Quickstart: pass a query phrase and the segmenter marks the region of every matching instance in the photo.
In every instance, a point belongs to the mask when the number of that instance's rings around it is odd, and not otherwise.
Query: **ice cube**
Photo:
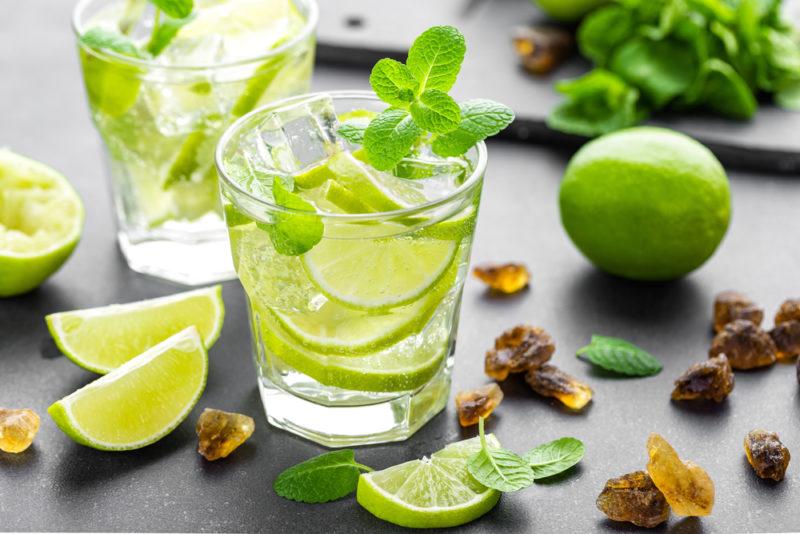
[[[416,157],[403,159],[395,168],[391,174],[404,179],[416,189],[429,201],[437,200],[451,194],[461,185],[468,175],[468,169],[466,163],[456,158],[439,158]]]

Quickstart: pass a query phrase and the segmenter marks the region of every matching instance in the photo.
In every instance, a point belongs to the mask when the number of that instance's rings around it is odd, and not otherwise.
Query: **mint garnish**
[[[528,451],[524,456],[533,472],[535,479],[547,478],[561,473],[575,465],[582,459],[585,453],[585,446],[580,440],[570,437],[565,437],[541,445]]]
[[[488,100],[469,101],[460,105],[447,94],[455,82],[466,52],[464,37],[456,28],[449,26],[437,26],[424,31],[410,47],[406,64],[387,58],[377,62],[370,75],[370,83],[377,96],[392,107],[377,115],[365,129],[362,122],[347,121],[340,126],[338,133],[350,142],[362,144],[370,164],[378,170],[391,170],[421,142],[431,142],[434,153],[443,157],[462,155],[478,142],[503,130],[514,118],[513,112],[504,105]]]
[[[133,42],[125,36],[117,32],[98,27],[93,27],[80,36],[80,42],[89,48],[109,50],[119,54],[139,58],[143,58],[142,54]]]
[[[617,338],[593,335],[589,345],[578,350],[577,356],[604,369],[620,374],[631,376],[650,376],[659,373],[663,367],[660,361],[644,350],[629,342]]]
[[[165,17],[155,26],[148,42],[145,47],[148,52],[154,57],[159,55],[163,50],[174,38],[182,27],[193,19],[195,15],[191,14],[185,17],[177,19],[169,17]]]
[[[481,450],[471,457],[467,462],[468,470],[476,480],[485,486],[504,492],[511,492],[520,490],[531,486],[534,481],[534,474],[527,461],[510,450],[499,448],[489,448],[486,441],[484,431],[484,418],[479,418],[479,433],[481,445]]]
[[[308,211],[309,214],[276,211],[273,216],[273,222],[268,224],[258,223],[258,225],[268,233],[276,249],[280,254],[294,256],[303,254],[311,249],[323,238],[324,224],[317,214],[313,205],[305,200],[300,196],[287,190],[279,179],[274,179],[272,186],[274,202],[279,206],[293,210]]]
[[[305,461],[289,468],[280,473],[273,484],[274,491],[280,496],[292,500],[307,503],[322,503],[342,498],[356,490],[358,479],[362,471],[372,471],[372,469],[356,462],[353,450],[345,449],[323,454]]]
[[[188,17],[191,13],[194,7],[194,3],[193,0],[149,0],[156,8],[168,16],[174,19],[182,19]]]

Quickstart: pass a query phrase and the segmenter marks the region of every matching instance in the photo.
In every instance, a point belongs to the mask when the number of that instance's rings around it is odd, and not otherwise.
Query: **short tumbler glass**
[[[110,177],[118,225],[118,241],[129,266],[135,271],[190,285],[196,285],[233,278],[234,272],[219,200],[218,179],[213,161],[214,149],[221,133],[236,119],[262,104],[308,91],[313,67],[317,6],[314,0],[294,0],[296,7],[307,22],[300,32],[268,53],[244,60],[204,65],[163,64],[147,59],[139,59],[89,47],[80,42],[80,36],[92,27],[95,16],[123,0],[82,0],[75,8],[73,22],[91,115],[103,141],[107,172]]]
[[[272,103],[241,118],[224,133],[216,153],[224,209],[235,266],[248,299],[258,385],[268,421],[275,426],[330,447],[399,441],[409,437],[445,407],[448,399],[462,289],[468,266],[487,157],[485,143],[476,144],[466,155],[469,171],[458,189],[437,200],[399,211],[361,214],[314,213],[280,207],[253,194],[241,184],[230,161],[251,157],[254,149],[249,140],[265,137],[260,128],[269,114],[315,94]],[[442,259],[431,271],[418,276],[427,280],[410,299],[377,308],[348,307],[337,303],[318,276],[315,265],[320,256],[358,258],[379,249],[391,254],[395,270],[388,274],[369,261],[357,262],[347,276],[361,284],[391,284],[392,276],[402,276],[419,267],[421,254]],[[270,238],[270,225],[291,223],[293,216],[307,224],[309,217],[318,217],[324,225],[323,240],[301,256],[281,255]],[[330,92],[337,116],[358,110],[381,111],[386,106],[368,91]],[[352,338],[336,334],[355,331],[376,335],[391,324],[391,334],[373,339],[370,345],[351,347]],[[293,135],[313,137],[316,133],[293,131]],[[382,287],[374,287],[370,294],[380,295]],[[319,325],[336,325],[324,332]]]

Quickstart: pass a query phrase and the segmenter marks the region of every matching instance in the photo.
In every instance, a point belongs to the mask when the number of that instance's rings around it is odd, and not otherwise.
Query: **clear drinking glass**
[[[307,185],[328,175],[336,155],[355,148],[344,143],[320,143],[337,117],[363,115],[363,110],[380,111],[386,106],[371,93],[360,91],[307,95],[270,104],[243,117],[226,131],[217,148],[217,162],[224,210],[236,270],[248,298],[258,384],[268,420],[273,425],[330,447],[405,440],[447,405],[462,287],[467,271],[487,157],[486,146],[481,142],[466,153],[460,185],[436,200],[398,210],[370,213],[320,213],[278,206],[259,193],[262,174],[241,173],[243,168],[264,168],[288,158],[313,163],[293,176],[294,183]],[[279,244],[289,225],[313,225],[315,221],[323,224],[323,238],[307,252],[288,256]],[[316,188],[341,206],[376,199],[375,192],[348,180],[344,172],[340,189],[334,180]],[[275,111],[298,118],[276,129]],[[334,111],[322,109],[311,121],[307,112],[325,107],[325,99]],[[414,160],[402,164],[413,172]]]
[[[213,161],[214,147],[223,130],[233,121],[263,103],[308,91],[313,66],[317,7],[314,0],[292,0],[304,23],[294,34],[281,40],[267,53],[242,60],[214,62],[200,59],[210,54],[205,48],[220,40],[198,38],[196,48],[186,45],[185,57],[179,47],[173,52],[176,62],[139,59],[87,46],[77,41],[91,115],[104,143],[104,154],[111,183],[118,224],[118,241],[128,264],[133,270],[186,284],[197,285],[235,277],[218,195],[218,179]],[[74,11],[73,28],[77,39],[100,21],[108,26],[107,14],[123,12],[123,0],[81,0]],[[213,6],[221,3],[199,0],[196,4]]]

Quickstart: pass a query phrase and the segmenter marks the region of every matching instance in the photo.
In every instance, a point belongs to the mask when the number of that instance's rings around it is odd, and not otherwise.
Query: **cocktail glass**
[[[139,59],[77,43],[92,118],[102,138],[118,224],[118,241],[128,264],[133,270],[186,284],[197,285],[235,277],[218,196],[217,174],[213,162],[214,147],[220,135],[230,123],[263,103],[308,91],[313,66],[317,9],[315,0],[287,0],[288,13],[301,19],[282,35],[266,53],[244,52],[246,59],[216,61],[209,59],[231,53],[223,39],[213,34],[214,23],[224,24],[212,14],[206,18],[213,32],[171,44],[157,59]],[[82,0],[74,10],[73,26],[77,39],[93,26],[116,27],[116,18],[126,8],[121,0]],[[197,0],[197,9],[224,9],[222,1]],[[274,0],[264,0],[264,6],[280,5]],[[149,29],[145,27],[131,30],[142,34]],[[177,35],[191,31],[187,25]],[[248,41],[242,39],[236,46],[244,46]],[[236,6],[231,6],[234,18]]]
[[[430,153],[403,162],[393,171],[409,178],[403,179],[381,173],[359,160],[359,148],[335,137],[338,118],[364,116],[386,107],[371,92],[356,91],[306,95],[272,103],[239,119],[224,133],[216,152],[223,204],[235,266],[248,298],[258,385],[270,424],[331,447],[405,440],[445,407],[448,398],[462,288],[467,269],[487,157],[486,146],[481,141],[462,158],[437,159]],[[316,211],[280,206],[273,199],[275,179],[315,204]],[[312,229],[321,222],[323,238],[302,254],[286,245],[287,239],[308,236],[298,229]],[[358,206],[395,202],[387,198],[406,199],[404,208],[364,213]]]

